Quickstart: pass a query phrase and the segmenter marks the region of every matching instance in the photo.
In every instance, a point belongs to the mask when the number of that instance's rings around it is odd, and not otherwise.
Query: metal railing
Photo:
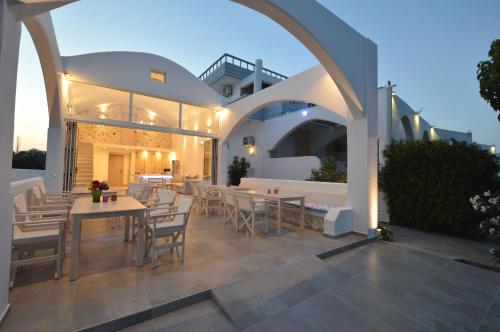
[[[203,80],[205,79],[216,70],[225,63],[229,63],[251,71],[255,71],[255,64],[227,53],[224,53],[221,57],[216,60],[212,65],[199,76],[199,79]],[[262,72],[267,75],[277,78],[281,80],[287,79],[287,76],[278,73],[273,71],[263,67]]]

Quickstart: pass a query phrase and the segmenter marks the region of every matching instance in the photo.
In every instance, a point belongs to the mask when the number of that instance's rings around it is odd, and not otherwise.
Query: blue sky
[[[500,0],[430,0],[408,1],[384,0],[320,0],[322,4],[378,45],[379,85],[383,85],[389,80],[397,84],[397,93],[415,109],[423,109],[422,117],[441,128],[464,131],[472,130],[474,141],[500,145],[500,124],[496,119],[496,115],[479,95],[476,77],[476,64],[486,56],[492,40],[500,37]],[[290,34],[271,20],[251,10],[226,0],[81,0],[52,12],[61,55],[68,55],[115,50],[139,51],[157,54],[173,60],[197,75],[223,53],[227,52],[251,61],[260,58],[264,60],[264,66],[286,75],[293,75],[317,63],[316,59]],[[29,35],[23,30],[20,54],[16,108],[16,135],[21,136],[23,149],[34,147],[45,149],[48,117],[41,69]]]

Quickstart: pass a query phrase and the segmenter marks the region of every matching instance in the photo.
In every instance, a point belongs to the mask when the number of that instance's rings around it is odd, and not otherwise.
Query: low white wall
[[[13,167],[11,174],[11,181],[16,181],[33,178],[36,177],[40,177],[45,178],[45,170],[29,169],[14,169]]]
[[[306,203],[318,204],[329,207],[343,207],[347,206],[347,183],[341,183],[318,182],[308,181],[286,180],[275,179],[253,178],[242,178],[240,186],[243,187],[247,187],[253,190],[260,190],[264,191],[276,187],[283,191],[288,191],[305,194],[306,199]]]
[[[264,163],[263,176],[266,178],[274,179],[297,180],[302,181],[311,176],[311,169],[320,167],[320,159],[315,156],[304,156],[302,157],[272,158],[265,158]]]
[[[33,178],[32,178],[16,181],[11,182],[11,196],[12,198],[20,194],[21,193],[23,193],[27,201],[29,201],[29,192],[32,188],[41,184],[45,181],[42,177],[35,177]]]

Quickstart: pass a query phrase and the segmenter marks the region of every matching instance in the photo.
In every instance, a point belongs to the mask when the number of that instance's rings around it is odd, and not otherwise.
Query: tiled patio
[[[213,290],[212,300],[205,301],[131,327],[125,331],[265,331],[315,331],[392,331],[397,332],[406,331],[477,331],[486,332],[500,330],[500,274],[440,257],[426,252],[379,241],[322,260],[315,257],[306,258],[223,285]]]
[[[230,225],[223,225],[220,215],[207,218],[192,214],[188,227],[186,257],[185,265],[178,264],[176,256],[167,252],[161,256],[162,266],[153,271],[149,263],[142,268],[135,268],[134,261],[135,245],[123,242],[123,225],[118,221],[114,228],[109,220],[84,221],[80,264],[80,278],[72,283],[68,279],[69,257],[64,263],[64,278],[56,281],[52,279],[53,265],[27,267],[17,273],[15,288],[10,291],[11,310],[0,330],[5,331],[70,331],[133,313],[201,291],[215,288],[230,282],[289,263],[295,262],[364,239],[356,235],[334,240],[323,237],[320,233],[308,230],[286,229],[281,237],[272,232],[267,236],[260,231],[253,239],[241,233],[236,233]]]

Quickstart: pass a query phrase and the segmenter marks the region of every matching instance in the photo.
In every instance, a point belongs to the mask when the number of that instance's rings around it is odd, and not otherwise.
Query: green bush
[[[46,152],[35,149],[32,149],[27,151],[20,151],[16,153],[13,153],[12,164],[12,168],[21,169],[41,169],[41,170],[45,169],[46,157]]]
[[[230,185],[239,186],[242,178],[247,176],[248,170],[250,168],[250,164],[244,157],[242,158],[237,157],[239,156],[234,156],[232,163],[228,166],[228,170],[227,171],[229,183]]]
[[[313,168],[311,171],[311,177],[305,180],[307,181],[328,182],[347,183],[347,174],[338,170],[337,169],[337,165],[335,160],[332,156],[328,156],[321,159],[321,164],[319,169]]]
[[[385,194],[389,210],[391,223],[429,231],[475,238],[479,236],[478,227],[481,219],[471,206],[469,198],[479,193],[498,188],[496,176],[497,168],[495,156],[474,145],[458,142],[448,143],[444,141],[416,141],[414,142],[394,142],[383,152],[387,162],[380,172],[380,185]]]

